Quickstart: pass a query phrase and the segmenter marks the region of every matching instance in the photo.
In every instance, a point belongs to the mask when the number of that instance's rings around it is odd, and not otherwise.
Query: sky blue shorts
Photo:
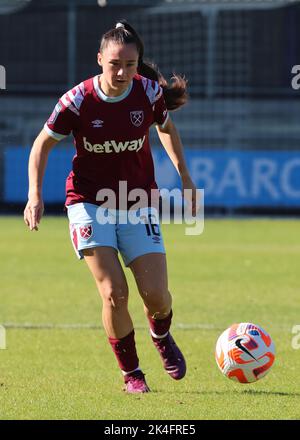
[[[128,211],[114,210],[88,203],[78,203],[73,205],[68,206],[68,216],[70,223],[70,233],[72,242],[76,253],[79,259],[85,258],[81,250],[85,249],[106,246],[112,247],[119,251],[123,259],[125,265],[127,266],[136,258],[142,255],[150,253],[161,253],[165,254],[165,249],[159,223],[159,217],[156,209],[149,207],[133,211]]]

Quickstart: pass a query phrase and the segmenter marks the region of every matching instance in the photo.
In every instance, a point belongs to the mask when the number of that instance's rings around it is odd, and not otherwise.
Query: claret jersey
[[[55,107],[44,128],[51,137],[60,140],[72,133],[76,150],[76,154],[73,159],[73,168],[67,179],[66,186],[66,205],[82,202],[87,202],[97,204],[96,195],[99,190],[108,188],[114,191],[118,197],[119,181],[127,181],[128,192],[137,188],[146,190],[150,196],[151,189],[158,188],[155,182],[153,161],[149,144],[149,129],[152,124],[158,124],[164,126],[168,118],[168,113],[161,88],[156,81],[150,80],[136,74],[129,87],[122,95],[113,98],[105,95],[99,87],[99,75],[91,78],[81,83],[63,95]]]

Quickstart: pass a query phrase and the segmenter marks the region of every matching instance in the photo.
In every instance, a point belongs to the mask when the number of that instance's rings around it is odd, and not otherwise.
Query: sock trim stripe
[[[152,336],[153,337],[157,339],[162,339],[166,337],[169,333],[169,331],[168,331],[164,334],[163,335],[159,335],[155,334],[151,328],[150,327],[150,332]]]
[[[136,371],[141,371],[141,370],[138,366],[137,368],[131,371],[125,371],[121,370],[123,375],[124,376],[128,374],[132,373]]]

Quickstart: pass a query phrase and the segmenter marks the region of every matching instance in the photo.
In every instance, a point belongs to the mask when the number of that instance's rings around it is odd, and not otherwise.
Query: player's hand
[[[35,197],[30,197],[24,210],[24,221],[31,231],[34,230],[38,231],[38,224],[39,224],[44,211],[44,204],[42,198],[38,196],[33,196]]]
[[[187,202],[192,214],[192,216],[196,216],[200,208],[200,196],[199,192],[197,197],[197,189],[189,175],[182,177],[182,185],[183,195],[185,199]]]

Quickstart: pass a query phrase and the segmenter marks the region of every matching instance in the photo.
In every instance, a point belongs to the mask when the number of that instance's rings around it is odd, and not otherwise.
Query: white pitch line
[[[77,323],[63,324],[57,323],[59,324],[51,323],[13,323],[10,322],[1,324],[7,329],[27,329],[31,330],[38,329],[95,329],[105,329],[102,325],[98,324],[94,324],[90,323],[91,324]],[[177,323],[172,326],[179,329],[218,329],[214,325],[208,324],[191,324]],[[135,328],[140,329],[148,329],[148,326],[144,325],[136,325]]]
[[[82,330],[80,329],[94,330],[105,329],[102,325],[98,324],[88,323],[71,323],[67,324],[59,323],[18,323],[7,322],[7,323],[0,324],[6,329],[13,329],[36,330],[47,330],[51,329],[74,330]],[[192,324],[180,323],[176,323],[171,326],[174,328],[184,330],[214,330],[223,331],[226,327],[217,326],[212,324],[204,323],[196,323]],[[290,330],[293,326],[283,325],[271,325],[270,327],[273,329]],[[135,329],[144,329],[148,331],[149,327],[145,325],[135,325]]]

